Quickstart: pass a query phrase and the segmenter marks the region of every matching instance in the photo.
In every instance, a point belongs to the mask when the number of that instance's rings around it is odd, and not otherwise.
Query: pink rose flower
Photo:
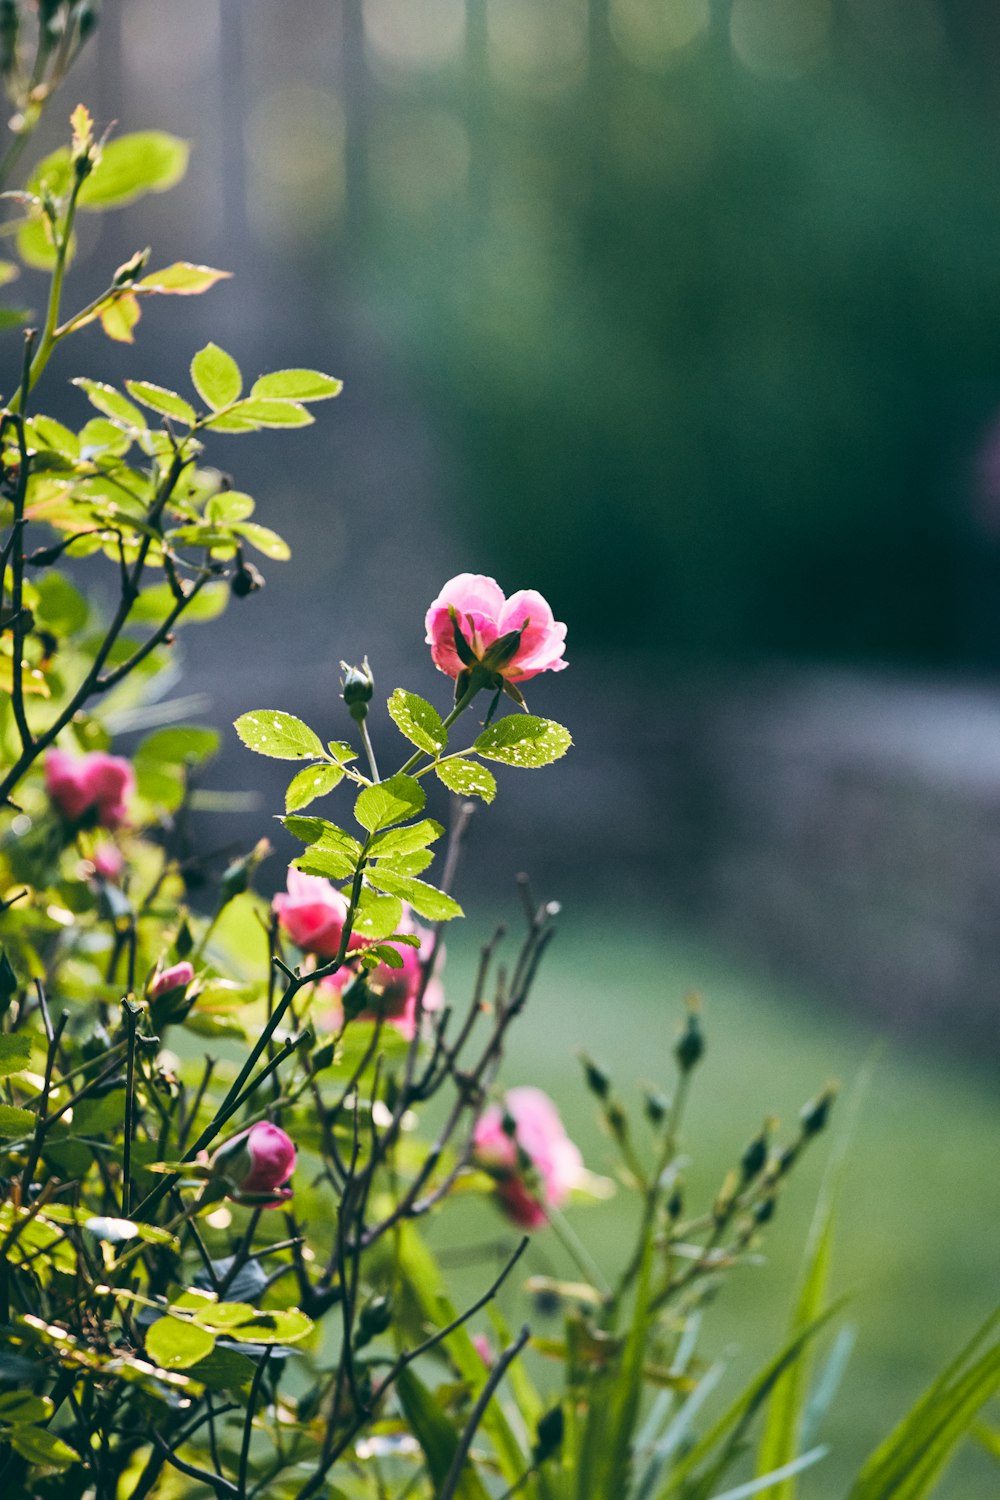
[[[76,755],[54,748],[47,752],[45,763],[46,786],[52,801],[66,818],[76,821],[92,812],[96,813],[95,821],[104,827],[113,829],[125,822],[127,815],[126,800],[135,790],[135,777],[129,761],[100,751]]]
[[[568,665],[564,657],[566,625],[555,621],[549,603],[534,590],[520,590],[507,599],[494,578],[466,573],[449,580],[429,608],[425,622],[432,658],[439,670],[455,680],[469,664],[463,661],[456,646],[455,632],[456,624],[474,659],[498,677],[510,682],[525,681],[546,670],[561,671]],[[503,640],[521,630],[520,641]]]
[[[402,967],[394,968],[383,961],[365,974],[366,986],[378,1003],[376,1008],[361,1012],[359,1018],[370,1021],[381,1015],[408,1040],[414,1036],[417,1023],[417,1003],[423,976],[422,964],[429,956],[433,943],[433,934],[415,922],[408,907],[404,905],[398,931],[412,933],[421,939],[419,948],[401,944],[393,944],[402,959]],[[339,1030],[343,1022],[342,992],[357,978],[360,966],[346,965],[335,974],[321,981],[320,992],[332,998],[332,1004],[322,1017],[324,1024],[332,1030]],[[443,988],[436,974],[428,980],[423,1000],[423,1012],[432,1012],[441,1008],[443,1001]],[[352,939],[351,947],[364,947],[364,939]],[[437,969],[443,959],[443,949],[439,947]]]
[[[124,858],[117,846],[105,840],[95,848],[91,857],[91,862],[97,875],[108,882],[116,882],[120,879],[124,869]]]
[[[503,1211],[516,1224],[531,1231],[545,1225],[547,1207],[559,1207],[584,1174],[581,1152],[568,1137],[553,1101],[543,1091],[530,1087],[509,1089],[501,1104],[490,1105],[480,1118],[474,1132],[474,1156],[477,1164],[496,1178],[496,1194]],[[510,1116],[515,1126],[514,1139],[504,1129],[504,1115]],[[520,1153],[530,1161],[531,1172],[526,1172],[521,1163]]]
[[[213,1176],[224,1178],[229,1185],[227,1195],[237,1202],[258,1207],[278,1207],[291,1198],[293,1189],[287,1184],[296,1166],[296,1147],[285,1131],[268,1121],[261,1121],[232,1137],[217,1149],[209,1164]]]
[[[194,969],[189,961],[181,961],[169,968],[158,973],[154,978],[149,990],[149,999],[155,1000],[174,990],[185,989],[192,981],[194,977]]]
[[[278,893],[273,900],[273,906],[283,930],[300,949],[326,959],[334,958],[338,952],[348,905],[347,901],[327,879],[302,873],[293,867],[288,870],[287,893]]]

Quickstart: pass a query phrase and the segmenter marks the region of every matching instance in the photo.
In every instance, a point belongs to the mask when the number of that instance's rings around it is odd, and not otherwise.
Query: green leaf
[[[212,496],[205,506],[205,518],[207,522],[227,525],[247,519],[254,512],[255,502],[251,496],[243,492],[231,490],[226,490]]]
[[[470,760],[460,759],[450,759],[434,765],[435,773],[441,782],[451,791],[461,796],[478,796],[488,803],[492,802],[496,794],[497,786],[496,779],[488,768]]]
[[[128,379],[125,382],[127,389],[140,403],[158,412],[182,421],[192,428],[195,424],[197,419],[194,408],[177,393],[153,383]]]
[[[434,922],[451,920],[464,914],[460,905],[444,892],[421,880],[379,867],[367,871],[367,877],[376,888],[407,901],[418,914]]]
[[[89,379],[85,377],[77,377],[70,382],[83,390],[91,403],[95,407],[112,421],[138,431],[147,431],[147,423],[141,411],[114,387],[106,383]]]
[[[27,1033],[0,1034],[0,1077],[5,1077],[19,1072],[29,1066],[32,1048],[31,1036]]]
[[[171,1370],[188,1368],[210,1354],[215,1346],[215,1334],[190,1322],[167,1314],[153,1322],[146,1332],[145,1341],[146,1350],[151,1360],[163,1369]]]
[[[288,785],[285,798],[286,812],[294,812],[306,807],[318,798],[327,794],[334,789],[344,776],[344,768],[339,765],[320,764],[305,768],[297,774]]]
[[[443,835],[444,827],[433,819],[425,819],[417,823],[391,829],[377,835],[371,840],[369,851],[371,857],[385,858],[405,855],[421,850]]]
[[[291,551],[284,539],[271,529],[254,522],[239,522],[231,525],[231,530],[268,558],[282,561],[290,559]]]
[[[366,888],[362,892],[357,913],[352,924],[352,936],[362,937],[370,941],[380,941],[394,935],[402,920],[402,902],[392,895],[378,895]]]
[[[259,1310],[251,1304],[239,1302],[211,1303],[194,1313],[194,1321],[200,1326],[218,1333],[226,1332],[259,1317]]]
[[[82,186],[77,200],[81,208],[95,211],[127,205],[149,192],[163,192],[175,186],[185,174],[189,156],[188,143],[164,132],[148,131],[132,133],[111,141],[104,146],[99,162]]]
[[[296,869],[306,874],[322,877],[334,881],[347,880],[354,875],[357,863],[344,852],[336,849],[311,849],[293,862]]]
[[[226,609],[230,596],[229,587],[223,582],[204,585],[186,607],[178,623],[204,623],[216,618]],[[166,582],[145,589],[133,606],[131,620],[136,623],[159,624],[168,614],[176,602],[173,592]]]
[[[436,1493],[440,1492],[457,1453],[462,1429],[452,1424],[431,1392],[422,1384],[411,1367],[402,1371],[396,1383],[396,1392],[408,1426],[420,1444]],[[453,1493],[456,1500],[488,1500],[488,1493],[480,1481],[474,1464],[466,1463]]]
[[[780,1377],[801,1355],[810,1342],[844,1304],[842,1299],[833,1304],[791,1339],[751,1380],[737,1398],[698,1441],[694,1443],[671,1471],[665,1486],[657,1493],[657,1500],[664,1500],[679,1494],[699,1500],[712,1494],[721,1475],[741,1450],[743,1437],[751,1421],[766,1401]],[[703,1463],[706,1467],[696,1481],[692,1478]]]
[[[355,804],[355,817],[361,826],[370,832],[375,832],[392,826],[418,814],[422,811],[426,798],[419,782],[408,776],[400,774],[365,789],[359,795]]]
[[[959,1355],[954,1359],[864,1464],[847,1500],[924,1500],[933,1490],[962,1437],[969,1431],[984,1403],[1000,1389],[1000,1341],[994,1341],[977,1360],[973,1358],[985,1340],[995,1331],[1000,1319],[1000,1307],[989,1316]]]
[[[153,764],[182,765],[192,762],[200,764],[218,752],[221,737],[215,729],[199,726],[172,726],[155,731],[143,740],[134,753],[134,762],[146,761]]]
[[[339,763],[345,765],[357,759],[357,755],[350,743],[343,741],[329,741],[327,747],[332,757]]]
[[[442,720],[436,709],[422,697],[397,688],[388,701],[387,706],[390,715],[403,735],[418,748],[431,755],[436,755],[446,747],[448,735]]]
[[[211,342],[195,354],[191,363],[190,371],[193,384],[201,397],[213,411],[228,406],[239,399],[242,388],[242,376],[238,365],[230,354]]]
[[[52,1401],[48,1398],[25,1391],[8,1391],[0,1395],[0,1422],[11,1425],[44,1422],[52,1415],[54,1409]]]
[[[0,1138],[18,1138],[33,1133],[38,1117],[31,1111],[0,1103]]]
[[[338,396],[342,389],[342,381],[314,370],[304,369],[286,369],[263,375],[255,382],[251,390],[251,398],[286,400],[308,402]]]
[[[252,751],[273,758],[289,760],[308,759],[325,759],[323,746],[317,735],[300,719],[283,711],[269,710],[257,710],[243,715],[233,724],[240,738]]]
[[[255,399],[241,401],[233,410],[233,415],[252,422],[258,427],[279,428],[301,427],[312,424],[315,420],[311,413],[302,405],[289,401]]]
[[[135,290],[144,292],[171,295],[196,295],[207,291],[219,281],[230,277],[232,273],[202,265],[180,261],[144,276],[134,284]]]
[[[296,1308],[279,1311],[262,1311],[254,1309],[253,1317],[227,1330],[227,1337],[239,1342],[248,1342],[269,1344],[282,1343],[294,1343],[308,1336],[314,1326],[312,1320],[304,1313]]]
[[[569,731],[557,723],[531,715],[513,714],[501,719],[478,736],[472,747],[474,751],[488,759],[515,767],[534,768],[548,764],[564,755],[572,743]]]
[[[804,1405],[806,1400],[809,1350],[779,1377],[769,1400],[766,1420],[757,1455],[756,1474],[761,1477],[786,1467],[798,1457]],[[820,1314],[825,1299],[829,1278],[835,1217],[836,1183],[834,1179],[825,1188],[818,1203],[811,1228],[797,1296],[789,1328],[789,1336],[793,1336],[810,1325]],[[767,1500],[793,1500],[797,1489],[795,1476],[791,1475],[762,1490]]]
[[[80,1461],[79,1454],[46,1428],[31,1425],[15,1426],[10,1435],[10,1442],[15,1451],[29,1463],[62,1469]]]
[[[17,252],[26,265],[38,270],[51,270],[55,264],[56,254],[47,219],[39,213],[24,220],[18,227],[16,235]],[[75,248],[75,235],[72,246]],[[72,251],[68,259],[72,257]]]
[[[343,829],[325,819],[313,817],[288,816],[281,820],[290,833],[304,842],[319,848],[336,850],[348,854],[355,865],[361,854],[361,844]]]

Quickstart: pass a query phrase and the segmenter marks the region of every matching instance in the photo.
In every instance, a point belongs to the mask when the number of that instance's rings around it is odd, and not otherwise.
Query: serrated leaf
[[[243,715],[235,721],[234,727],[244,744],[257,753],[273,758],[291,760],[324,758],[323,746],[317,735],[300,719],[283,711],[269,710],[257,710]]]
[[[393,826],[422,812],[426,800],[422,787],[414,778],[400,774],[365,789],[359,795],[355,804],[355,816],[360,825],[371,833]]]
[[[242,374],[235,359],[215,343],[211,342],[195,354],[192,360],[190,370],[192,381],[201,398],[214,410],[229,406],[239,398],[242,388]]]
[[[327,794],[337,786],[344,776],[344,768],[339,765],[320,764],[305,768],[296,775],[289,784],[285,796],[286,811],[292,813],[306,807],[318,798]]]
[[[149,1326],[145,1336],[146,1351],[154,1363],[167,1370],[186,1369],[209,1355],[215,1347],[215,1334],[189,1321],[167,1315],[158,1319]]]
[[[5,1104],[0,1104],[0,1138],[12,1139],[17,1138],[30,1134],[34,1131],[37,1120],[36,1115],[31,1111]]]
[[[334,881],[346,880],[352,877],[356,868],[356,863],[345,852],[335,849],[318,849],[311,849],[305,854],[293,861],[295,868],[308,875],[318,876]]]
[[[460,905],[444,892],[426,882],[381,866],[367,871],[368,880],[378,889],[407,901],[418,914],[434,922],[451,920],[464,914]]]
[[[456,759],[444,761],[435,765],[434,770],[440,781],[452,792],[461,796],[476,796],[488,803],[492,802],[496,794],[497,786],[496,779],[488,768],[470,760]]]
[[[134,343],[133,330],[142,316],[138,298],[131,292],[121,292],[104,306],[100,311],[99,316],[102,328],[106,335],[115,342]]]
[[[232,525],[231,530],[242,538],[265,556],[273,560],[288,560],[292,552],[284,539],[271,529],[254,522],[237,522]]]
[[[71,383],[83,390],[91,404],[112,421],[140,431],[147,431],[146,420],[141,411],[120,392],[109,384],[84,377],[76,377]]]
[[[32,1044],[30,1035],[26,1033],[0,1034],[0,1077],[5,1077],[19,1072],[28,1067],[31,1058]]]
[[[61,1469],[80,1461],[79,1454],[46,1428],[32,1425],[21,1425],[12,1430],[9,1440],[16,1452],[30,1464],[55,1467]]]
[[[347,854],[356,862],[361,854],[361,844],[351,835],[328,820],[316,817],[287,816],[282,821],[284,825],[294,836],[315,847],[338,850]]]
[[[198,295],[208,290],[223,279],[228,279],[232,273],[203,265],[180,261],[144,276],[134,284],[136,290],[153,294],[178,295]]]
[[[230,525],[234,522],[244,520],[252,514],[255,508],[255,502],[251,496],[243,492],[226,490],[212,496],[205,507],[205,518],[207,522]]]
[[[362,893],[352,928],[352,935],[372,941],[378,941],[392,936],[400,924],[402,916],[402,902],[393,895],[378,895],[366,888]]]
[[[573,743],[568,730],[553,721],[526,714],[514,714],[497,721],[476,738],[471,749],[486,758],[514,767],[535,768],[548,764],[564,755]]]
[[[193,407],[177,393],[153,383],[144,381],[126,380],[126,387],[138,402],[160,413],[180,420],[191,426],[195,425],[197,418]]]
[[[290,401],[267,400],[253,398],[241,402],[233,408],[232,415],[251,422],[260,427],[279,428],[300,427],[311,424],[316,420],[304,406]]]
[[[364,956],[372,955],[392,969],[397,970],[403,968],[404,960],[398,949],[387,943],[380,943],[372,945],[364,950]]]
[[[371,857],[383,858],[389,856],[406,855],[423,849],[444,834],[444,827],[433,819],[425,819],[417,823],[390,829],[374,837],[371,841],[369,851]]]
[[[314,370],[304,369],[286,369],[263,375],[254,383],[250,393],[252,398],[287,400],[308,402],[338,396],[342,389],[342,381]]]
[[[188,163],[189,145],[178,138],[161,131],[132,132],[104,145],[100,160],[81,188],[78,199],[81,208],[94,211],[123,206],[150,192],[161,192],[172,188],[183,176]]]
[[[403,735],[418,748],[431,755],[439,754],[447,745],[447,731],[437,710],[422,697],[397,687],[387,703],[388,712]]]

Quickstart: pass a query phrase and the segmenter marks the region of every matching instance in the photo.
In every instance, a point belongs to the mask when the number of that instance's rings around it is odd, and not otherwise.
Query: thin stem
[[[136,1032],[140,1009],[126,999],[122,1004],[127,1031],[126,1087],[122,1180],[122,1211],[124,1219],[129,1217],[131,1206],[131,1162],[135,1115],[135,1068]]]

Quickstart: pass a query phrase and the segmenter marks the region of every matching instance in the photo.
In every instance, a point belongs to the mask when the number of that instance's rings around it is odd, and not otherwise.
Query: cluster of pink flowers
[[[545,1225],[549,1208],[559,1207],[585,1175],[580,1150],[568,1137],[555,1105],[546,1093],[534,1087],[517,1087],[506,1092],[501,1103],[488,1106],[477,1123],[473,1143],[476,1163],[495,1178],[497,1201],[510,1219],[524,1229],[533,1230]],[[504,1125],[509,1120],[513,1127],[512,1134]]]
[[[127,819],[127,801],[136,788],[133,768],[126,759],[100,751],[76,755],[53,747],[47,753],[45,761],[46,786],[53,803],[66,818],[75,822],[88,817],[101,826],[110,829],[118,828]]]
[[[469,663],[461,659],[455,632],[459,631],[473,660],[508,682],[523,682],[546,670],[559,671],[568,666],[564,658],[566,625],[555,620],[549,603],[535,590],[519,590],[507,599],[497,582],[488,576],[465,573],[448,580],[426,614],[426,640],[437,668],[450,677],[457,679]]]
[[[286,892],[275,895],[273,904],[283,930],[302,951],[327,961],[338,953],[348,908],[347,899],[326,879],[289,868]],[[415,1033],[417,1004],[423,982],[423,963],[429,956],[434,936],[415,921],[405,905],[398,931],[419,937],[420,947],[396,944],[403,966],[396,969],[383,961],[367,973],[365,981],[370,992],[378,998],[378,1012],[407,1038]],[[337,973],[321,981],[320,988],[329,1003],[321,1018],[328,1027],[338,1030],[343,1020],[342,992],[357,978],[360,966],[356,963],[343,966]],[[423,993],[423,1009],[429,1012],[440,1008],[444,997],[439,979],[431,976]],[[351,949],[368,946],[364,938],[351,935]],[[361,1012],[364,1019],[374,1019],[374,1011]]]

